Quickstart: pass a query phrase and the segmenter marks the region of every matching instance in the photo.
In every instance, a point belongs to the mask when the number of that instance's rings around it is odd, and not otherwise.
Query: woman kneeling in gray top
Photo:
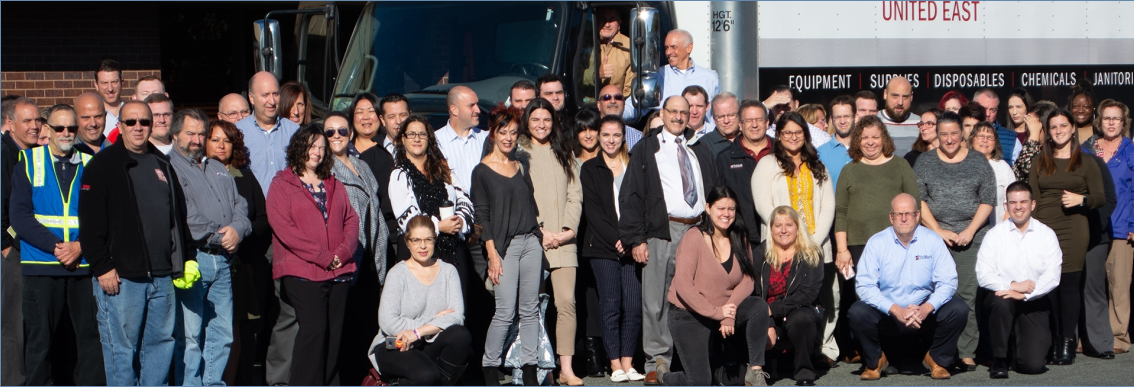
[[[433,255],[437,234],[431,219],[420,215],[408,221],[404,242],[411,253],[411,258],[396,264],[387,275],[379,309],[379,332],[372,344],[369,354],[374,366],[386,381],[397,380],[400,385],[453,385],[465,370],[471,343],[470,333],[463,325],[464,307],[461,286],[456,270],[452,265],[435,259]]]

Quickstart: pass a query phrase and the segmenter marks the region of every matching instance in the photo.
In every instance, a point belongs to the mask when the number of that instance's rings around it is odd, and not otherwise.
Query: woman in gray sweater
[[[378,314],[380,330],[371,345],[369,353],[373,365],[387,382],[397,380],[400,385],[453,385],[464,372],[471,346],[471,335],[464,326],[464,305],[460,282],[455,267],[432,257],[437,236],[432,219],[419,215],[408,221],[404,241],[411,254],[411,258],[396,264],[387,275]]]

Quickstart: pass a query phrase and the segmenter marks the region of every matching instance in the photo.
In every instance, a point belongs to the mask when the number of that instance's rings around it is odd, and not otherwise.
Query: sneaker
[[[757,370],[749,368],[746,373],[744,381],[746,386],[766,386],[768,385],[766,380],[771,376],[762,369]]]
[[[631,368],[630,370],[625,372],[625,373],[627,377],[630,381],[641,381],[645,379],[645,376],[641,374],[637,371],[635,369]]]
[[[621,370],[617,370],[612,373],[610,377],[610,381],[616,383],[622,383],[627,382],[630,380],[625,371]]]

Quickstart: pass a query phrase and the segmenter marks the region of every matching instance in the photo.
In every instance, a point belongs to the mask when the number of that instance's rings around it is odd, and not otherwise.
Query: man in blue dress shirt
[[[957,351],[957,342],[966,322],[968,306],[958,298],[953,298],[958,282],[956,268],[949,251],[944,242],[936,233],[919,225],[918,201],[910,195],[903,193],[892,199],[890,217],[892,226],[874,235],[867,243],[857,269],[856,291],[860,299],[850,308],[849,317],[852,331],[861,343],[863,362],[866,368],[861,375],[861,380],[878,380],[887,362],[880,345],[880,335],[921,335],[932,336],[932,344],[924,360],[929,365],[933,379],[948,379],[951,373],[939,364],[950,365]]]

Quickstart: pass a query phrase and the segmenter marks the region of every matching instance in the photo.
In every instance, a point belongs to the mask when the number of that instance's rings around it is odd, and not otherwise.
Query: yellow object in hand
[[[182,277],[173,280],[174,286],[179,289],[190,289],[194,283],[201,279],[201,275],[197,261],[186,261]]]

